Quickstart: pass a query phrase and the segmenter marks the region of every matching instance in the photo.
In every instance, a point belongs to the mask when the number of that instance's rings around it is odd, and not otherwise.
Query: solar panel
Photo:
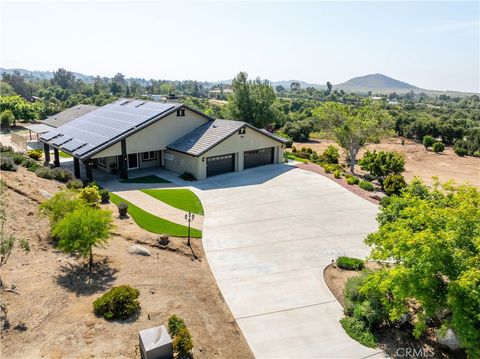
[[[62,145],[61,148],[71,152],[86,144],[84,142],[74,139],[72,139],[72,140]]]
[[[59,136],[50,141],[52,144],[56,145],[60,145],[66,142],[67,142],[72,139],[70,136],[61,135],[63,136]]]
[[[48,141],[59,135],[59,133],[55,131],[49,131],[49,132],[42,134],[42,136],[40,138],[45,140]]]
[[[180,105],[169,103],[157,103],[134,100],[127,101],[123,99],[88,113],[59,127],[55,130],[42,135],[42,139],[56,145],[60,145],[68,151],[74,151],[74,154],[81,156],[99,146],[109,142],[128,132],[142,125],[152,119]],[[87,146],[79,147],[83,144],[87,144]],[[56,138],[60,133],[61,137]]]

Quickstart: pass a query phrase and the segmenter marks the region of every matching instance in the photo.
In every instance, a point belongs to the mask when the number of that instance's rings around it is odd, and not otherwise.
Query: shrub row
[[[39,167],[35,172],[36,175],[41,178],[50,179],[54,179],[61,182],[65,183],[74,178],[73,174],[69,171],[65,169],[61,168],[59,168]]]

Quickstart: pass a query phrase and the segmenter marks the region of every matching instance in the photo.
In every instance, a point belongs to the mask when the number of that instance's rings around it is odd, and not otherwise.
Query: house
[[[43,134],[39,139],[44,145],[46,164],[50,162],[50,147],[54,148],[54,165],[59,166],[59,150],[64,151],[74,157],[74,170],[76,178],[80,178],[80,164],[84,165],[87,179],[92,180],[92,166],[108,172],[119,172],[121,178],[128,179],[129,172],[141,168],[159,166],[178,173],[189,172],[199,180],[222,173],[241,171],[246,168],[283,161],[283,151],[286,141],[264,130],[260,130],[242,121],[216,120],[181,103],[161,103],[150,101],[127,99],[121,99],[115,102],[92,111],[76,119]]]
[[[98,107],[92,105],[78,104],[67,109],[61,112],[51,116],[42,121],[43,124],[57,128],[94,110],[98,109]]]

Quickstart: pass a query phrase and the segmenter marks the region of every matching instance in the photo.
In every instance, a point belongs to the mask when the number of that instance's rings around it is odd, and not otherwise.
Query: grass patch
[[[120,180],[121,183],[171,183],[171,182],[155,175],[150,175],[146,176],[138,177],[124,180]]]
[[[373,333],[366,327],[364,323],[356,318],[352,317],[345,317],[340,320],[341,325],[347,334],[353,339],[367,347],[373,348],[377,347],[377,340]]]
[[[113,193],[110,193],[110,200],[117,205],[122,202],[128,204],[128,212],[140,227],[152,233],[167,234],[178,237],[186,237],[188,234],[188,227],[171,222],[151,214],[145,211],[117,195]],[[197,229],[191,228],[191,236],[198,238],[202,237],[202,232]]]
[[[354,271],[362,270],[364,267],[364,261],[360,259],[351,257],[341,256],[336,261],[337,265],[342,269],[351,270],[356,270]]]
[[[285,152],[285,157],[291,160],[293,160],[304,163],[308,163],[309,161],[307,159],[303,159],[296,156],[293,153],[289,152]]]
[[[192,191],[188,189],[143,189],[141,191],[171,206],[187,212],[191,212],[197,214],[202,215],[204,214],[202,205],[200,201],[196,195]]]
[[[72,156],[62,151],[59,151],[59,156],[65,158],[71,158]]]

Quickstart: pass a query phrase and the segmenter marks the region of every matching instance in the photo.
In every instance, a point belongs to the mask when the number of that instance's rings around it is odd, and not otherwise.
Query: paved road
[[[195,190],[202,201],[205,211],[203,238],[206,254],[222,293],[228,304],[253,352],[257,358],[362,358],[369,356],[382,357],[380,351],[367,348],[350,339],[345,333],[338,322],[342,315],[341,307],[327,287],[323,279],[322,271],[333,259],[341,255],[364,257],[370,252],[362,243],[362,239],[376,228],[375,216],[377,212],[377,206],[362,199],[321,175],[282,165],[272,165],[248,170],[242,173],[223,175],[198,183]]]

